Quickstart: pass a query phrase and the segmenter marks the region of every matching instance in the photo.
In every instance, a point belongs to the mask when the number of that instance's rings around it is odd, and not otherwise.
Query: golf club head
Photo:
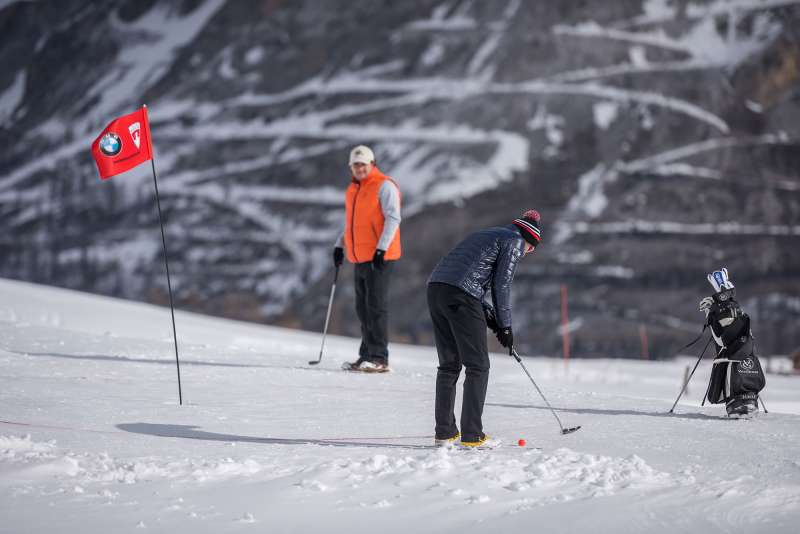
[[[562,430],[562,435],[570,434],[575,432],[581,428],[580,424],[579,426],[563,429]]]
[[[316,365],[320,363],[319,361],[315,360],[313,361],[309,361],[308,364],[311,365]]]

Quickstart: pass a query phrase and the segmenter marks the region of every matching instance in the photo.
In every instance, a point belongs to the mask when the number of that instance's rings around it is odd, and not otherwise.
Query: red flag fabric
[[[98,168],[102,180],[106,179],[129,170],[147,161],[152,159],[152,146],[146,106],[136,111],[118,118],[111,122],[92,143],[92,153]]]

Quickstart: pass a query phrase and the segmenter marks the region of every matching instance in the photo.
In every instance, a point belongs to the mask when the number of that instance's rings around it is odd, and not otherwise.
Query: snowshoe
[[[476,440],[471,440],[465,441],[463,438],[458,444],[461,448],[468,449],[492,449],[500,447],[500,441],[482,433],[481,437]]]
[[[438,447],[447,447],[447,448],[455,446],[457,441],[461,435],[458,431],[454,436],[447,438],[443,438],[435,437],[434,441],[434,445]]]
[[[343,362],[341,369],[347,371],[358,371],[360,364],[366,360],[360,357],[354,362]]]
[[[343,370],[348,371],[370,373],[382,373],[389,372],[390,370],[387,363],[380,361],[367,360],[359,358],[356,362],[345,362],[342,366]]]
[[[726,403],[726,411],[729,418],[750,418],[756,415],[758,411],[758,406],[757,399],[748,398],[744,399],[740,398],[734,398]]]

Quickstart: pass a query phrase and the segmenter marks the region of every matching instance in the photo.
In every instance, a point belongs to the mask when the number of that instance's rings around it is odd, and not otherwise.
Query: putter
[[[523,363],[521,358],[513,346],[510,350],[511,354],[521,366],[532,383],[548,407],[558,423],[562,435],[573,433],[580,429],[580,425],[578,426],[565,428],[562,424],[554,409],[552,407],[532,377]]]
[[[309,361],[308,365],[316,365],[320,363],[322,359],[325,345],[325,343],[334,297],[339,271],[339,266],[336,266],[334,280],[331,289],[325,321],[321,347],[318,359]]]

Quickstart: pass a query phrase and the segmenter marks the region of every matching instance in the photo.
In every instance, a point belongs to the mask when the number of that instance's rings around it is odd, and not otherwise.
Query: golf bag
[[[711,297],[707,297],[701,301],[700,309],[706,313],[707,320],[717,347],[717,354],[714,361],[706,398],[712,404],[725,403],[727,413],[734,416],[747,415],[758,410],[758,394],[765,386],[765,377],[759,360],[755,353],[754,339],[750,326],[750,319],[735,299],[735,288],[728,278],[727,268],[708,274],[708,279],[716,291]]]

